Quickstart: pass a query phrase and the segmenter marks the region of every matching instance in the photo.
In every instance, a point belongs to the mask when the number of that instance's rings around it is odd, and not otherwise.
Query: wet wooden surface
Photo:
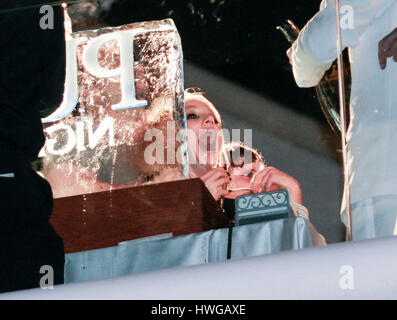
[[[63,238],[66,253],[97,249],[112,246],[116,246],[119,242],[172,232],[174,236],[189,234],[227,226],[227,219],[225,215],[220,213],[219,206],[199,179],[190,179],[164,183],[75,196],[55,199],[53,213],[50,221],[59,235]]]

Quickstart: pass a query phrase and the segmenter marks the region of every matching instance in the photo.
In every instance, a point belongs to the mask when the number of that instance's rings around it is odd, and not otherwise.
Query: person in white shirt
[[[349,57],[351,65],[352,83],[350,101],[350,114],[351,120],[347,134],[347,163],[351,196],[352,222],[352,231],[353,241],[397,234],[396,214],[397,215],[397,104],[397,64],[390,60],[391,56],[397,62],[397,0],[341,0],[341,16],[344,23],[341,27],[343,48],[349,48]],[[322,0],[319,11],[304,27],[288,52],[293,68],[294,79],[299,87],[312,87],[318,84],[326,71],[337,57],[336,46],[336,31],[335,0]],[[345,211],[347,202],[342,203],[342,220],[346,223]],[[344,16],[343,12],[348,12],[349,16]]]

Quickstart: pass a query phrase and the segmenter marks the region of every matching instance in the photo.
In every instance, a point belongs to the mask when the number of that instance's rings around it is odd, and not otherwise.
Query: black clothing
[[[44,143],[44,139],[40,114],[40,110],[58,105],[62,99],[65,75],[65,46],[62,9],[58,6],[54,7],[54,29],[41,29],[39,24],[44,15],[40,13],[40,7],[5,13],[0,13],[0,144],[7,144],[22,149],[30,161],[36,160],[37,155]],[[13,1],[9,8],[15,7],[15,2],[19,7],[33,3],[40,4],[42,1]],[[1,8],[5,7],[3,2]]]
[[[52,192],[48,182],[31,169],[30,163],[10,151],[4,158],[4,149],[0,154],[0,168],[4,171],[12,172],[15,177],[0,177],[0,292],[10,291],[38,287],[40,283],[40,278],[44,275],[39,273],[42,266],[49,265],[54,269],[54,284],[63,283],[64,261],[64,250],[62,241],[50,225],[48,221],[52,211]],[[13,164],[6,165],[2,159],[13,160]]]
[[[52,211],[52,192],[49,183],[32,170],[30,162],[36,159],[44,143],[43,129],[41,121],[40,110],[52,106],[57,106],[62,99],[65,73],[65,46],[62,9],[58,6],[54,7],[54,29],[41,29],[39,23],[44,14],[40,14],[40,7],[12,12],[0,13],[0,292],[38,287],[44,274],[40,274],[40,267],[50,265],[54,271],[54,284],[63,283],[64,254],[63,243],[48,221]],[[44,1],[11,1],[10,8],[40,3]],[[5,9],[3,0],[0,9]]]

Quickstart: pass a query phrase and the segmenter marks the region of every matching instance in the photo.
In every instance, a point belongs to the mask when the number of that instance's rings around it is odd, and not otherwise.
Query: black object
[[[51,266],[54,273],[53,284],[63,283],[64,263],[64,253],[62,241],[49,223],[52,207],[52,193],[50,185],[32,169],[30,162],[36,160],[39,152],[44,144],[44,137],[40,111],[48,113],[61,102],[64,85],[65,69],[65,45],[62,9],[54,6],[54,29],[41,29],[40,20],[43,16],[38,8],[0,13],[0,178],[0,292],[39,287],[40,279],[45,275],[39,273],[42,266]],[[39,0],[12,1],[12,5],[24,6],[40,4]],[[2,9],[11,9],[11,6],[7,7],[2,0]]]
[[[51,266],[54,275],[53,284],[63,284],[64,272],[64,255],[63,242],[49,223],[52,207],[52,193],[49,183],[34,171],[18,150],[12,150],[0,145],[0,261],[1,265],[0,272],[0,292],[4,292],[39,287],[41,277],[45,276],[39,272],[42,266]]]
[[[49,114],[59,105],[62,100],[65,76],[65,41],[62,10],[60,6],[54,6],[54,29],[40,29],[40,19],[44,17],[40,12],[39,8],[27,9],[14,12],[0,13],[0,130],[0,142],[23,150],[29,161],[35,161],[38,153],[44,144],[44,137],[41,117]],[[38,4],[44,1],[17,1],[19,6]]]
[[[228,235],[227,253],[227,260],[231,259],[231,254],[232,242],[233,228],[234,222],[231,220],[229,220]]]
[[[227,252],[227,259],[231,258],[232,239],[233,227],[279,219],[284,219],[289,217],[290,211],[288,190],[281,190],[277,191],[244,195],[238,197],[235,199],[223,199],[223,209],[228,217],[229,219],[228,239]]]
[[[276,191],[254,194],[243,195],[233,199],[225,199],[224,202],[223,207],[230,220],[234,221],[234,226],[240,226],[255,223],[279,219],[288,218],[290,210],[289,203],[289,196],[287,190]]]

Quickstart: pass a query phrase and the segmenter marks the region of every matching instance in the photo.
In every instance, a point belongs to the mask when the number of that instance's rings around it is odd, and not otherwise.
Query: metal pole
[[[347,223],[346,241],[352,241],[352,226],[351,207],[351,203],[349,171],[347,163],[347,154],[346,131],[346,102],[345,98],[344,77],[344,73],[342,45],[342,38],[340,20],[340,0],[335,0],[336,28],[336,44],[337,54],[338,76],[339,99],[340,107],[341,129],[341,142],[343,154],[344,187],[344,197],[346,209]]]

